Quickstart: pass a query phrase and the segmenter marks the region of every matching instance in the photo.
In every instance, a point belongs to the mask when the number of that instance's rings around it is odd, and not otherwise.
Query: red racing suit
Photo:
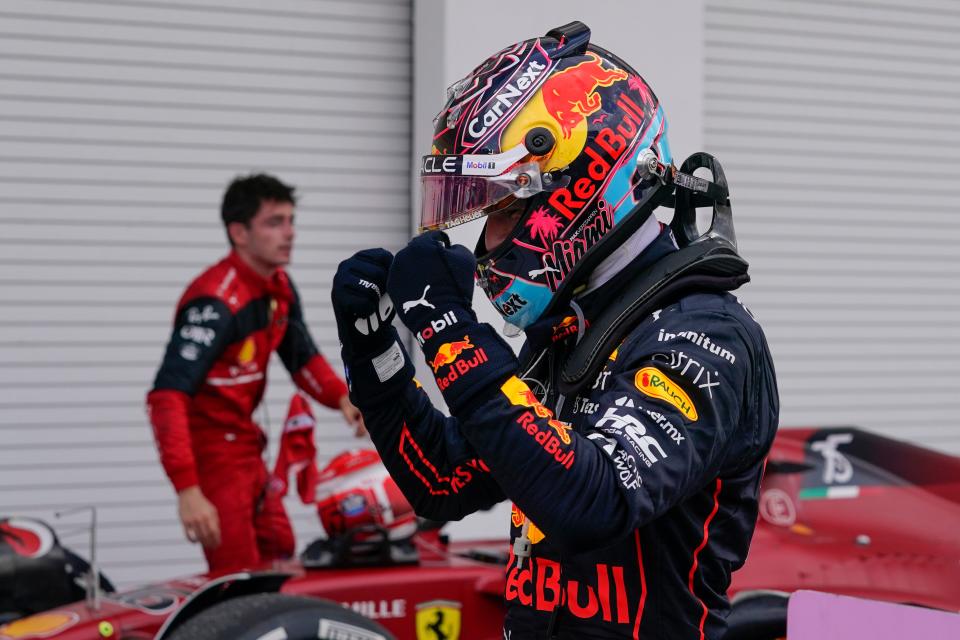
[[[297,385],[320,403],[336,409],[347,388],[319,352],[307,330],[297,292],[286,273],[280,268],[268,279],[258,275],[234,251],[195,279],[187,288],[177,307],[172,335],[146,403],[163,467],[177,491],[197,485],[218,510],[222,543],[215,549],[204,549],[211,571],[232,570],[252,566],[262,561],[290,556],[294,549],[293,533],[279,496],[267,491],[268,475],[262,457],[266,436],[251,416],[263,397],[270,354],[276,351]]]

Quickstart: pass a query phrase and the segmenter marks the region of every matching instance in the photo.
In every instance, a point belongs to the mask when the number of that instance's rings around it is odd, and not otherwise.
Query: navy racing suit
[[[524,347],[533,350],[532,367],[506,376],[449,418],[434,408],[413,375],[413,365],[398,343],[405,363],[395,374],[385,375],[364,358],[348,362],[352,378],[351,398],[360,409],[387,468],[419,515],[438,520],[455,520],[509,497],[513,501],[510,557],[506,568],[504,637],[511,640],[552,637],[569,638],[720,639],[725,632],[730,576],[745,561],[757,515],[757,499],[765,458],[776,432],[779,404],[771,357],[761,328],[736,297],[728,293],[689,293],[642,318],[610,354],[596,379],[576,396],[565,397],[556,390],[559,364],[576,331],[566,331],[576,320],[569,317],[554,325],[553,335],[564,339]],[[489,350],[470,342],[470,324],[450,317],[448,339],[431,363],[441,390],[490,359]]]

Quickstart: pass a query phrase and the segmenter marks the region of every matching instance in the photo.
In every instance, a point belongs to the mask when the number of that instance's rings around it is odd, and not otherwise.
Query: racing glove
[[[387,276],[393,255],[383,249],[370,249],[359,252],[339,265],[333,282],[332,301],[342,348],[342,355],[351,401],[363,410],[362,406],[393,395],[402,383],[413,378],[413,366],[407,359],[391,321],[396,314],[390,298],[385,292]],[[365,391],[364,397],[359,399],[354,392],[354,382]]]
[[[415,335],[447,404],[454,415],[467,410],[488,388],[499,384],[516,370],[517,364],[512,350],[489,324],[479,322],[472,308],[474,273],[477,264],[472,253],[460,244],[452,246],[444,232],[434,231],[416,237],[394,257],[387,282],[387,292],[399,305],[397,313],[407,328]]]
[[[341,262],[334,277],[331,295],[333,308],[345,363],[381,352],[396,340],[397,334],[391,323],[395,313],[390,297],[385,294],[387,277],[393,257],[389,251],[380,248],[364,250]]]

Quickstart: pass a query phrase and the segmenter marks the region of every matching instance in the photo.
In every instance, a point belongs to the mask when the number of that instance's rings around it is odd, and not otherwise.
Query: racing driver
[[[353,398],[388,469],[420,516],[455,520],[506,498],[512,501],[511,544],[506,570],[504,639],[569,638],[719,639],[725,634],[730,574],[744,563],[754,528],[761,473],[777,427],[779,403],[772,361],[761,327],[731,291],[748,280],[746,262],[737,254],[726,182],[721,166],[708,154],[696,153],[678,167],[672,162],[663,107],[643,79],[621,59],[589,42],[589,28],[577,21],[498,52],[449,89],[447,102],[437,117],[432,153],[422,161],[422,232],[394,257],[383,249],[364,250],[339,265],[332,296]],[[415,337],[450,410],[449,417],[432,407],[390,322],[395,312]],[[471,306],[474,278],[506,321],[508,334],[524,330],[527,340],[518,358],[490,325],[479,322]],[[475,251],[450,244],[441,229],[486,215]],[[697,208],[712,208],[711,228],[697,232]],[[668,227],[653,215],[658,206],[675,208]],[[707,169],[713,179],[694,176],[696,169]]]
[[[275,350],[298,386],[322,404],[340,410],[359,436],[365,432],[360,412],[350,402],[344,382],[333,372],[316,347],[306,327],[298,294],[283,268],[290,260],[294,237],[294,189],[270,175],[262,174],[236,178],[225,192],[220,213],[233,251],[194,280],[187,288],[177,307],[172,334],[147,403],[161,462],[178,495],[179,513],[187,539],[201,543],[211,571],[230,571],[293,555],[295,538],[278,492],[268,491],[268,474],[262,458],[266,437],[251,415],[263,397],[270,354]]]

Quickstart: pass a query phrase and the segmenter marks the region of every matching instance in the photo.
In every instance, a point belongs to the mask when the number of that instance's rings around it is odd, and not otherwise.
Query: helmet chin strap
[[[651,243],[657,238],[660,232],[660,223],[652,212],[648,218],[621,246],[616,249],[597,266],[589,276],[585,290],[578,297],[592,292],[604,285],[616,275],[631,262]]]

